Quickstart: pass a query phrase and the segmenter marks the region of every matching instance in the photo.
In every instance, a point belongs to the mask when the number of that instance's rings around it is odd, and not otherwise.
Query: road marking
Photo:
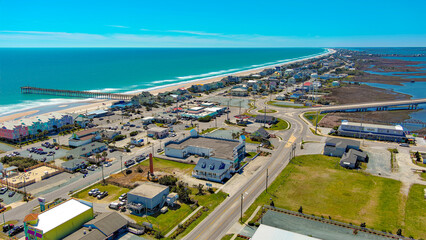
[[[296,139],[296,137],[292,134],[286,144],[285,147],[286,148],[290,147],[295,141]]]

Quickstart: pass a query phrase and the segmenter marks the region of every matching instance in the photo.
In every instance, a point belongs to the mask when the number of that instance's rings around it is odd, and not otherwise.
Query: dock
[[[93,98],[100,99],[123,100],[131,100],[131,98],[136,95],[133,95],[129,94],[107,93],[84,91],[63,90],[55,89],[38,88],[34,87],[26,86],[20,88],[22,94],[30,94],[49,95],[69,97],[82,98]]]

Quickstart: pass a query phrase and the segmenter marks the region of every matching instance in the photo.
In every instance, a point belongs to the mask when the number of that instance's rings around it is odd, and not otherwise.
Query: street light
[[[240,221],[242,224],[243,210],[243,204],[244,194],[247,195],[249,194],[246,192],[242,193],[241,194],[241,212]]]

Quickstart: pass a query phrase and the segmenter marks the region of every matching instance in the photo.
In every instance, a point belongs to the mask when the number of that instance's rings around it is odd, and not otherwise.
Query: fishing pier
[[[131,100],[131,98],[136,95],[127,94],[107,93],[84,91],[63,90],[53,89],[39,88],[26,86],[20,88],[22,94],[30,94],[49,95],[60,96],[80,98],[92,98],[101,99],[122,100]]]

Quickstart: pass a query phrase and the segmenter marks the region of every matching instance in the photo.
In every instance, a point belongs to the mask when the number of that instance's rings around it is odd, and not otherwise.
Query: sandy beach
[[[13,114],[6,116],[0,117],[0,122],[4,122],[13,120],[19,118],[34,114],[40,111],[38,110],[31,110],[33,111],[28,111],[20,113]]]
[[[230,75],[235,76],[242,76],[259,73],[264,69],[273,67],[278,66],[283,66],[298,62],[305,61],[305,60],[319,58],[328,55],[332,54],[336,51],[332,49],[328,49],[328,52],[320,55],[305,58],[278,64],[271,65],[253,69],[239,72],[231,74],[227,74],[210,78],[191,81],[189,82],[173,85],[151,90],[148,91],[154,95],[165,92],[174,90],[180,88],[188,88],[195,84],[204,84],[219,81],[223,78]],[[118,100],[108,100],[100,99],[98,100],[88,100],[86,105],[75,107],[67,108],[67,105],[63,105],[59,106],[64,109],[56,111],[63,113],[83,113],[105,108],[111,106],[113,102]],[[33,114],[39,112],[39,110],[34,110],[21,113],[0,117],[0,122],[5,121],[9,121],[18,118]],[[135,96],[139,93],[134,93]],[[139,92],[145,91],[144,89]]]

